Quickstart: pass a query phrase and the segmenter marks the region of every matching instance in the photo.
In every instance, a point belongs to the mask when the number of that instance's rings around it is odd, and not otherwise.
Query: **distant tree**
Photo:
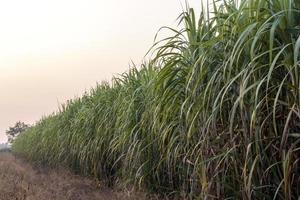
[[[11,143],[15,140],[16,137],[25,131],[30,127],[28,124],[26,124],[23,122],[18,121],[13,127],[9,127],[9,128],[10,129],[6,130],[6,134],[8,138],[8,142]]]

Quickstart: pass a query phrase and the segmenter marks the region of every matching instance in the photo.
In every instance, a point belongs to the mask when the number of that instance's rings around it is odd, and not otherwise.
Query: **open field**
[[[48,169],[44,167],[35,167],[23,160],[16,157],[9,153],[0,153],[0,200],[122,200],[126,200],[137,199],[135,200],[146,199],[142,194],[138,195],[128,191],[114,191],[93,180],[76,175],[65,169]]]

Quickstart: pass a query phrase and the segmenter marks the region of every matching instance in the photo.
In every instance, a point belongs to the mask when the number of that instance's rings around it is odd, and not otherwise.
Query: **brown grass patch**
[[[134,199],[146,199],[146,194],[134,192],[127,190],[120,191],[113,190],[104,186],[93,180],[76,175],[65,169],[48,169],[46,168],[33,166],[27,162],[15,157],[9,153],[0,153],[0,200],[61,200],[109,200]]]

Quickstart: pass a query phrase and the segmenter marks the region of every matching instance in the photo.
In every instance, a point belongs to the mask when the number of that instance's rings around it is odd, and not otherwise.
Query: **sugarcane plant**
[[[74,99],[61,106],[58,112],[43,118],[18,138],[13,145],[13,151],[30,160],[55,166],[64,165],[80,173],[104,180],[111,184],[122,182],[172,197],[180,197],[188,199],[296,199],[300,194],[299,184],[300,174],[299,160],[300,156],[300,65],[299,61],[300,37],[300,1],[294,0],[216,0],[203,7],[202,12],[197,16],[192,8],[188,8],[179,16],[179,28],[163,28],[169,30],[171,36],[155,42],[149,51],[150,59],[138,67],[132,66],[130,70],[114,78],[111,83],[101,83],[80,98]]]

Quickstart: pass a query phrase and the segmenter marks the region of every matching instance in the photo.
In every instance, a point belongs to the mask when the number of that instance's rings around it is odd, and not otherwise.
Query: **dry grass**
[[[95,200],[93,199],[101,200],[136,199],[146,199],[145,195],[134,193],[127,191],[114,191],[90,179],[75,175],[69,171],[64,169],[48,169],[46,168],[33,166],[23,160],[16,157],[9,153],[0,153],[0,200],[10,200],[14,199],[23,200]]]

